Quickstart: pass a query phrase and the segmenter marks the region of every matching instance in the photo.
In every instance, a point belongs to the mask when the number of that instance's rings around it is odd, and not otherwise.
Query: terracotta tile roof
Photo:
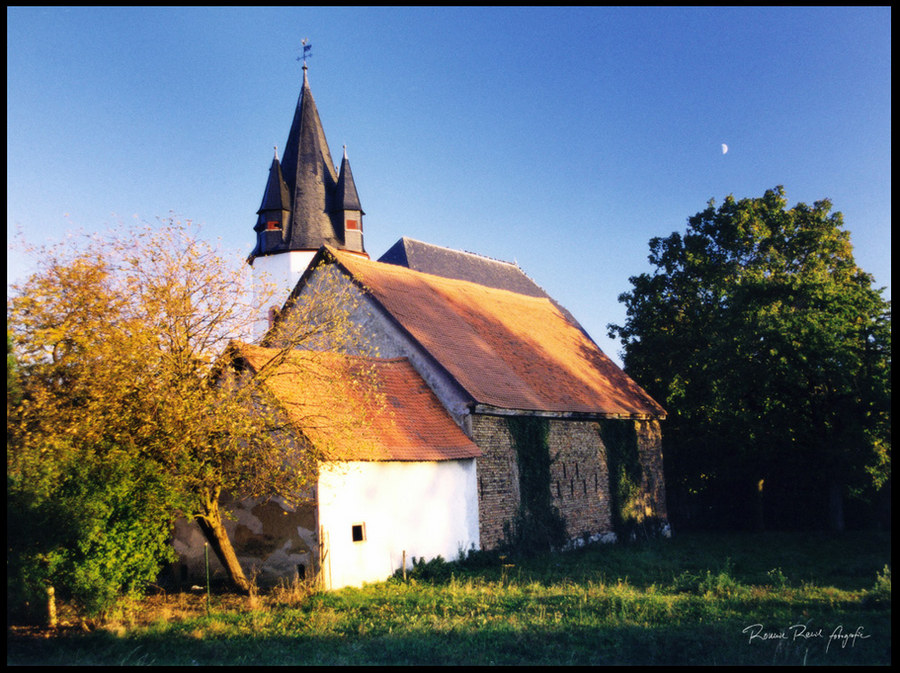
[[[266,383],[293,423],[329,460],[392,461],[437,461],[480,457],[482,453],[454,422],[426,384],[405,358],[395,359],[358,358],[327,352],[294,350],[266,379]],[[257,372],[277,354],[279,350],[237,343],[240,355]]]
[[[328,252],[462,386],[476,403],[502,409],[609,416],[664,417],[665,411],[599,349],[597,345],[545,297],[534,297],[470,282],[441,277],[390,264],[376,262],[327,248]]]
[[[403,266],[418,271],[444,277],[470,281],[482,285],[499,289],[503,289],[530,296],[547,298],[563,313],[567,320],[584,331],[572,314],[550,296],[515,263],[490,258],[474,253],[455,250],[403,237],[380,257],[377,261]]]

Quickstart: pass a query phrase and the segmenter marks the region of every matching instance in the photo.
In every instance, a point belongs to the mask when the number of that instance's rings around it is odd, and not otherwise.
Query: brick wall
[[[480,545],[482,549],[493,549],[503,542],[509,529],[514,526],[520,503],[519,478],[515,450],[504,417],[477,415],[472,417],[472,438],[484,455],[476,460],[479,501],[479,521]]]
[[[552,420],[550,424],[548,442],[551,459],[551,493],[553,501],[566,523],[566,533],[569,540],[606,533],[612,531],[609,491],[609,479],[605,456],[605,448],[600,437],[598,426],[596,422]]]
[[[644,471],[644,479],[642,486],[648,497],[648,505],[651,509],[650,515],[662,522],[667,523],[667,516],[662,448],[662,434],[659,420],[634,422],[639,455]]]
[[[660,426],[659,421],[585,421],[552,419],[549,423],[548,448],[551,460],[550,475],[550,488],[553,505],[558,509],[566,524],[566,534],[570,540],[601,536],[613,531],[609,477],[606,458],[606,449],[601,438],[600,423],[621,423],[626,431],[634,433],[642,469],[642,508],[647,516],[653,516],[664,522],[666,517]],[[474,415],[472,419],[472,436],[484,455],[477,460],[480,542],[483,549],[494,549],[505,540],[508,530],[514,526],[519,512],[520,494],[516,453],[505,417]]]

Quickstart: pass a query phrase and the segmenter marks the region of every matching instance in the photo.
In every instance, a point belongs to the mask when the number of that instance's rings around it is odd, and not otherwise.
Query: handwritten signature
[[[872,635],[864,633],[864,627],[858,626],[855,631],[845,632],[843,625],[839,625],[827,636],[823,627],[813,630],[803,624],[796,624],[791,626],[786,630],[776,630],[766,631],[762,624],[753,624],[743,628],[742,633],[749,634],[748,643],[752,643],[756,640],[763,641],[791,641],[827,638],[825,651],[828,652],[831,644],[838,641],[843,649],[849,644],[853,648],[858,640],[868,639]]]

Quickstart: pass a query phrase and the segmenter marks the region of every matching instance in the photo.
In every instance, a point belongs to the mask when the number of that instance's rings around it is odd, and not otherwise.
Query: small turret
[[[343,156],[335,192],[333,212],[336,226],[344,232],[344,248],[351,251],[364,253],[362,219],[364,212],[361,207],[358,194],[352,174],[345,145],[343,151]]]
[[[284,247],[286,231],[290,221],[290,193],[284,180],[277,153],[277,146],[269,172],[269,176],[260,208],[257,212],[258,218],[254,229],[257,233],[257,243],[252,255],[259,256]]]

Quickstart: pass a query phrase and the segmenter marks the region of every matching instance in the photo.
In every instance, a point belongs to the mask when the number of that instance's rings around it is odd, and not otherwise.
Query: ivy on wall
[[[645,487],[644,471],[639,452],[636,422],[623,420],[605,420],[600,423],[600,436],[605,447],[610,486],[611,511],[613,527],[619,539],[626,541],[654,536],[658,532],[660,523],[654,513],[650,494]]]
[[[540,551],[563,545],[566,541],[565,521],[553,503],[550,487],[550,469],[551,461],[548,442],[549,420],[544,418],[529,416],[507,418],[508,427],[517,456],[520,492],[520,507],[515,531],[508,531],[507,536],[512,546],[521,551]]]

